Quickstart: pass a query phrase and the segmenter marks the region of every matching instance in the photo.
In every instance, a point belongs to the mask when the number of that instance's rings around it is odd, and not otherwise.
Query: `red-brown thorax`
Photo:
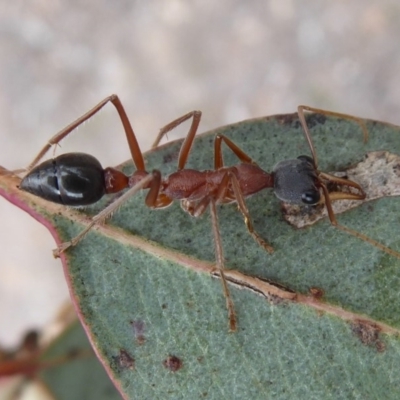
[[[240,185],[241,191],[245,197],[249,196],[265,188],[273,186],[273,177],[256,165],[243,163],[235,166],[222,168],[218,170],[208,170],[200,171],[189,169],[184,169],[171,174],[162,181],[161,192],[166,194],[170,198],[176,200],[186,199],[192,201],[201,199],[208,195],[216,194],[220,186],[223,177],[228,173],[235,175]],[[234,201],[234,196],[231,183],[225,197],[224,202]]]
[[[247,197],[258,192],[263,189],[273,187],[273,176],[254,164],[241,163],[235,166],[225,167],[218,170],[206,170],[200,171],[192,169],[183,169],[169,175],[162,180],[159,194],[164,194],[169,198],[173,200],[180,200],[185,199],[193,201],[201,199],[208,195],[212,195],[217,193],[223,178],[227,174],[233,174],[238,180],[243,196]],[[148,175],[148,171],[136,171],[128,178],[123,173],[111,168],[105,169],[105,177],[107,193],[115,193],[127,187],[132,187]],[[228,202],[235,201],[232,185],[230,182],[223,202]],[[150,185],[143,188],[148,189]]]

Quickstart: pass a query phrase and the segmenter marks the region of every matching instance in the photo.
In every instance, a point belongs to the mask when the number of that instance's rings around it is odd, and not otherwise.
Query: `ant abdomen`
[[[318,178],[316,174],[314,163],[310,157],[305,156],[301,156],[296,159],[282,161],[275,165],[273,170],[274,182],[274,190],[275,194],[280,200],[288,203],[314,205],[320,201],[321,195],[317,186]]]
[[[60,204],[72,206],[85,206],[96,202],[101,199],[106,192],[105,184],[104,171],[101,165],[97,159],[89,154],[81,153],[68,153],[43,162],[30,171],[22,180],[20,186],[21,189],[47,200]]]

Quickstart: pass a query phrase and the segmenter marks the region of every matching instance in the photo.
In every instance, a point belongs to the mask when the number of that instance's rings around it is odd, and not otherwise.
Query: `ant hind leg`
[[[40,151],[26,169],[28,172],[39,163],[39,162],[50,149],[52,147],[58,144],[74,130],[84,122],[88,120],[102,109],[107,103],[111,102],[117,110],[124,128],[126,136],[133,160],[137,169],[141,171],[145,171],[145,166],[143,156],[140,149],[134,132],[123,106],[118,96],[114,94],[107,97],[97,104],[97,105],[68,125],[52,137]]]
[[[94,226],[102,223],[109,217],[123,204],[140,190],[149,187],[150,189],[149,194],[151,193],[158,192],[160,171],[155,170],[126,191],[123,195],[119,197],[98,214],[92,218],[90,222],[83,231],[82,231],[75,237],[69,241],[63,243],[56,249],[53,252],[54,257],[58,258],[61,254],[69,248],[78,244],[84,237]]]

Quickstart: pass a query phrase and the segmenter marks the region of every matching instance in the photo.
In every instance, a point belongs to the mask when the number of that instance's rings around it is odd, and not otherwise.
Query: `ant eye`
[[[301,198],[303,203],[310,205],[314,205],[318,203],[320,200],[320,192],[318,191],[313,191],[311,192],[306,192],[302,194]]]

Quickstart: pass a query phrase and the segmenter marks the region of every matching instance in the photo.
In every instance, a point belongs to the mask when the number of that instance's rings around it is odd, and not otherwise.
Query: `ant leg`
[[[195,203],[188,201],[181,201],[181,205],[184,210],[194,217],[198,217],[202,215],[209,206],[212,220],[212,227],[214,239],[216,262],[216,268],[221,279],[221,282],[228,312],[229,324],[230,333],[236,331],[236,315],[233,302],[231,298],[224,272],[225,268],[222,243],[220,234],[216,204],[220,202],[225,196],[225,194],[229,186],[229,177],[226,173],[223,178],[216,194],[210,194],[201,199],[199,202]]]
[[[192,122],[188,133],[182,144],[179,155],[178,162],[178,170],[183,169],[186,163],[197,131],[202,115],[201,111],[192,111],[177,119],[173,121],[161,129],[157,137],[152,146],[152,148],[156,148],[163,137],[164,136],[173,129],[192,117]]]
[[[37,155],[27,168],[28,172],[38,163],[51,147],[57,144],[76,128],[84,122],[89,119],[103,108],[107,103],[111,102],[117,110],[124,128],[126,136],[133,160],[137,169],[141,171],[145,171],[145,166],[143,156],[138,144],[136,137],[126,113],[120,100],[117,95],[114,94],[107,97],[90,110],[53,136]]]
[[[245,200],[238,181],[237,177],[232,173],[228,173],[230,182],[231,182],[234,193],[238,207],[243,216],[248,231],[255,241],[269,253],[273,253],[274,251],[273,247],[270,245],[255,231],[251,217],[245,202]]]
[[[226,302],[226,306],[228,310],[229,324],[229,332],[235,332],[237,328],[236,325],[236,315],[233,302],[231,298],[226,279],[224,272],[225,268],[224,263],[224,259],[221,238],[218,221],[218,217],[216,209],[216,203],[215,199],[209,197],[210,210],[212,221],[212,227],[214,239],[216,260],[216,264],[221,280],[224,295]]]
[[[159,185],[158,179],[160,172],[155,170],[133,186],[126,191],[123,195],[119,197],[113,202],[98,214],[92,218],[91,222],[87,226],[86,228],[70,241],[62,243],[58,248],[53,251],[54,257],[58,258],[60,255],[62,253],[69,248],[78,244],[83,238],[95,225],[103,222],[123,204],[140,190],[145,188],[150,185],[150,191],[155,191],[159,189],[153,187]],[[154,185],[153,182],[157,182]]]
[[[325,200],[325,204],[327,208],[328,213],[331,224],[335,227],[370,244],[384,252],[395,257],[400,259],[400,253],[389,248],[377,241],[355,230],[349,228],[343,225],[339,224],[333,211],[331,201],[330,195],[326,186],[324,183],[320,182],[324,194]]]
[[[269,253],[273,253],[274,249],[255,231],[251,217],[245,202],[245,200],[241,190],[240,185],[235,175],[229,172],[227,172],[222,179],[217,194],[213,197],[218,205],[226,196],[226,193],[229,188],[229,185],[232,184],[232,186],[238,207],[244,218],[244,221],[249,232],[255,241]],[[204,213],[208,205],[203,199],[194,206],[189,202],[182,202],[182,207],[190,214],[195,217],[198,217]]]
[[[221,203],[226,196],[226,193],[229,187],[229,177],[227,173],[225,173],[222,178],[220,183],[218,189],[211,192],[198,201],[193,201],[185,199],[181,199],[181,206],[183,210],[195,218],[200,217],[204,213],[207,208],[209,204],[209,197],[212,196],[217,204]]]
[[[303,105],[299,105],[298,108],[298,116],[303,129],[303,132],[308,143],[313,157],[316,168],[318,164],[315,149],[309,129],[306,122],[304,111],[307,111],[316,113],[320,113],[324,115],[334,116],[336,117],[348,119],[353,121],[359,124],[362,129],[364,138],[364,143],[368,142],[368,132],[367,128],[363,119],[351,115],[334,112]]]
[[[267,252],[272,253],[274,250],[255,230],[241,190],[240,185],[235,175],[230,172],[223,177],[228,176],[229,178],[227,182],[221,181],[219,193],[221,193],[220,199],[224,198],[226,192],[230,182],[232,183],[232,187],[234,191],[235,196],[238,207],[242,214],[247,228],[250,234],[259,245],[264,248]],[[233,142],[230,139],[223,135],[217,135],[214,142],[214,167],[216,171],[224,166],[221,145],[223,140],[226,144],[239,159],[243,163],[256,164],[250,157]]]
[[[197,124],[196,128],[196,130],[198,126],[201,118],[201,111],[196,111],[196,110],[188,113],[180,117],[169,123],[165,126],[161,128],[156,138],[151,147],[153,149],[158,147],[161,141],[165,135],[176,127],[180,125],[184,122],[191,118],[193,118],[193,119],[189,133],[191,130],[193,125]]]
[[[242,163],[245,163],[257,165],[255,161],[254,161],[241,149],[232,141],[224,135],[216,135],[214,142],[214,169],[217,170],[224,166],[221,144],[223,140],[230,149],[238,158]]]
[[[164,208],[170,205],[174,200],[164,194],[160,193],[161,181],[161,172],[155,169],[152,173],[154,178],[151,182],[150,186],[149,191],[146,196],[145,202],[146,206],[150,208],[157,209]]]

